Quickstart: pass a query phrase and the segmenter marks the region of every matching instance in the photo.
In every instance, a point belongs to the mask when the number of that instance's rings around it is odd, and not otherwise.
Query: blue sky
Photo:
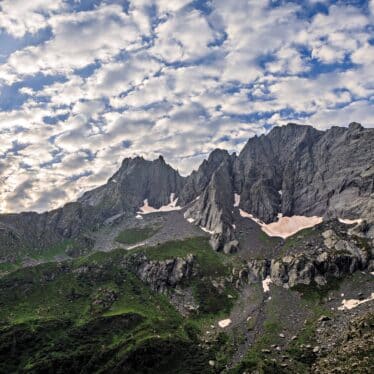
[[[238,152],[250,136],[265,133],[273,127],[292,121],[327,129],[333,125],[347,126],[350,121],[357,121],[368,127],[374,127],[374,0],[368,1],[205,0],[115,0],[32,0],[2,0],[0,8],[0,212],[52,209],[79,196],[82,192],[101,184],[115,171],[124,157],[139,155],[152,159],[163,153],[168,162],[185,174],[192,171],[216,146]]]

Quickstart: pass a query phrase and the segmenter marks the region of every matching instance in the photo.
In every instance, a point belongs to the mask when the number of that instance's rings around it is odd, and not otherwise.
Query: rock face
[[[334,127],[324,132],[309,126],[290,124],[272,129],[269,134],[251,138],[238,156],[223,150],[215,150],[201,166],[189,176],[185,178],[165,162],[161,155],[157,160],[147,161],[140,157],[124,160],[121,167],[104,185],[86,193],[76,202],[44,214],[30,213],[0,215],[0,255],[13,253],[14,249],[24,246],[38,246],[43,248],[67,238],[77,238],[114,217],[133,217],[146,198],[150,206],[157,208],[170,203],[171,194],[178,198],[178,205],[187,207],[186,217],[213,233],[211,241],[214,249],[229,252],[236,250],[238,243],[233,226],[234,193],[240,195],[240,203],[238,207],[267,223],[275,221],[279,212],[288,217],[294,215],[351,218],[364,218],[374,221],[374,129],[366,129],[357,123],[351,123],[348,128]],[[369,229],[365,235],[374,237],[374,229]]]
[[[358,270],[363,270],[371,266],[371,261],[374,256],[372,245],[367,245],[356,238],[341,238],[332,230],[327,230],[323,232],[324,244],[324,248],[313,248],[277,259],[261,260],[252,260],[248,262],[247,267],[241,280],[246,281],[254,282],[263,280],[269,276],[274,284],[286,287],[294,287],[301,284],[309,285],[314,283],[321,286],[325,285],[330,278],[341,278]]]
[[[17,249],[23,248],[34,249],[46,248],[65,239],[77,238],[81,240],[85,232],[92,230],[119,214],[132,217],[147,198],[150,206],[157,208],[168,204],[172,193],[178,194],[182,187],[184,179],[173,169],[165,163],[164,159],[160,156],[156,161],[147,161],[140,157],[124,160],[120,169],[108,180],[107,184],[85,193],[77,202],[69,203],[58,209],[40,214],[33,212],[28,212],[17,214],[6,214],[0,215],[0,260],[16,254]]]
[[[248,211],[266,222],[272,222],[279,212],[289,216],[295,215],[357,217],[374,215],[374,205],[372,195],[374,191],[373,179],[374,175],[374,131],[370,129],[365,129],[357,123],[353,123],[347,128],[334,127],[324,133],[311,127],[292,124],[279,128],[274,128],[268,135],[250,139],[239,156],[240,168],[242,175],[240,182],[241,204],[244,210]],[[282,191],[281,197],[278,191]]]
[[[192,219],[195,224],[200,226],[212,233],[211,242],[213,249],[217,250],[222,249],[227,253],[233,251],[237,246],[237,242],[233,234],[232,225],[233,220],[232,215],[232,211],[234,191],[232,183],[232,174],[233,162],[232,158],[226,158],[213,174],[209,183],[200,197],[185,213],[185,217]]]
[[[189,177],[187,177],[186,182],[181,192],[179,201],[182,206],[186,205],[196,198],[202,194],[211,181],[212,177],[215,173],[222,163],[230,162],[231,157],[226,150],[216,149],[209,155],[208,160],[204,160],[200,166],[197,171],[193,171]]]
[[[374,220],[374,129],[364,129],[360,124],[353,123],[347,128],[334,127],[325,132],[319,131],[312,127],[290,124],[284,127],[276,127],[267,135],[251,138],[237,158],[235,154],[230,156],[220,151],[213,152],[211,157],[203,164],[195,175],[190,177],[192,179],[204,172],[212,176],[203,193],[196,189],[195,196],[201,194],[201,200],[197,201],[188,212],[188,216],[195,219],[195,223],[215,232],[212,238],[214,249],[223,249],[227,243],[236,243],[235,235],[232,229],[232,210],[233,198],[228,195],[236,193],[240,195],[240,208],[267,223],[275,221],[279,212],[288,217],[294,215],[354,218],[366,218]],[[217,167],[216,172],[211,171],[221,160],[221,164]],[[214,191],[218,189],[224,190],[219,194]],[[204,178],[200,188],[207,182]],[[188,181],[186,186],[195,183]],[[190,193],[188,201],[194,196]],[[189,187],[188,191],[195,190]]]
[[[82,205],[87,206],[100,207],[104,215],[109,217],[126,211],[135,213],[142,204],[146,198],[150,206],[157,208],[170,203],[170,197],[173,192],[177,197],[184,183],[184,179],[171,166],[167,165],[161,155],[156,161],[147,161],[140,157],[132,159],[127,158],[123,162],[120,169],[108,180],[107,184],[85,193],[79,200]]]
[[[93,228],[102,221],[102,216],[100,212],[91,207],[85,208],[79,203],[68,203],[63,207],[55,210],[40,214],[33,212],[28,212],[17,214],[6,214],[0,215],[0,259],[4,258],[17,256],[17,252],[25,248],[34,249],[46,248],[56,243],[68,238],[80,238],[81,241],[87,241],[88,247],[93,245],[88,238],[85,238],[84,233],[88,228]]]
[[[173,288],[192,277],[194,270],[195,259],[193,255],[188,255],[185,259],[181,258],[177,258],[160,261],[149,260],[144,254],[138,254],[125,260],[124,267],[133,271],[140,279],[151,287],[155,291],[161,293],[165,293],[168,289]]]

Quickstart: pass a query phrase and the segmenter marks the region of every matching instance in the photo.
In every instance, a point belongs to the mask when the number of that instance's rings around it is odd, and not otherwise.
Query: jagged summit
[[[184,178],[180,176],[178,172],[169,165],[165,163],[164,158],[161,156],[155,160],[149,161],[141,157],[127,158],[123,161],[120,168],[108,181],[108,183],[91,191],[86,192],[78,201],[84,205],[88,205],[96,207],[100,206],[106,212],[105,215],[108,216],[127,211],[135,213],[138,208],[142,205],[144,200],[148,198],[148,203],[153,207],[158,208],[169,203],[171,193],[179,193],[183,184]]]
[[[239,197],[238,208],[266,223],[276,221],[279,213],[288,216],[298,215],[303,216],[338,217],[354,219],[361,218],[373,219],[374,215],[374,129],[367,129],[354,122],[347,128],[334,127],[324,132],[311,127],[291,123],[285,126],[273,128],[268,134],[250,138],[239,155],[229,154],[226,150],[215,149],[196,171],[184,178],[166,162],[162,155],[151,162],[139,156],[124,159],[118,171],[103,185],[85,193],[77,202],[56,210],[41,214],[29,213],[0,216],[0,221],[6,228],[0,234],[5,235],[13,234],[22,244],[32,237],[32,242],[37,242],[38,237],[48,238],[47,242],[81,235],[88,227],[99,226],[114,216],[134,217],[146,199],[148,205],[156,210],[171,203],[171,196],[178,201],[178,206],[184,207],[186,219],[212,233],[212,246],[218,250],[237,244],[233,215],[234,193]]]

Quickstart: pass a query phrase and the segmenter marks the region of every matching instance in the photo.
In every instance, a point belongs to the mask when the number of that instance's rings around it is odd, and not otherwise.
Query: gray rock
[[[337,238],[335,247],[328,248],[325,252],[320,253],[319,248],[309,250],[308,252],[289,255],[279,259],[265,260],[252,260],[247,263],[248,275],[248,280],[252,282],[257,282],[263,280],[269,275],[273,283],[279,286],[292,287],[302,284],[308,285],[314,283],[321,286],[325,285],[330,277],[340,278],[358,270],[362,270],[372,266],[371,254],[356,245],[354,238],[343,240],[333,233]],[[322,235],[324,236],[326,241],[326,235]]]
[[[235,251],[238,247],[236,234],[233,228],[233,194],[237,193],[241,195],[240,207],[267,223],[275,220],[279,212],[286,216],[299,215],[367,219],[361,224],[350,228],[351,235],[374,239],[374,183],[374,129],[367,129],[356,123],[351,123],[348,128],[334,127],[324,132],[309,126],[290,124],[272,129],[269,134],[251,138],[238,156],[223,150],[215,150],[201,165],[197,171],[184,178],[160,157],[152,162],[139,157],[124,160],[120,168],[104,185],[87,192],[76,202],[70,203],[61,208],[41,214],[32,212],[0,215],[0,260],[16,255],[15,251],[24,248],[47,248],[65,239],[76,238],[81,239],[85,232],[96,228],[115,219],[133,217],[146,198],[152,207],[158,208],[169,203],[171,193],[175,193],[179,204],[184,206],[188,204],[187,217],[196,218],[196,224],[215,232],[210,239],[214,250]],[[336,239],[332,233],[326,233],[325,244],[329,249],[335,247]],[[343,242],[337,246],[352,253],[353,248],[347,248]],[[357,265],[351,264],[353,270]]]
[[[195,257],[191,254],[184,258],[175,258],[162,261],[157,261],[149,260],[144,254],[140,253],[125,259],[123,266],[127,269],[132,270],[142,281],[146,283],[155,291],[161,293],[166,293],[169,289],[174,288],[182,282],[191,278],[193,274],[195,261]]]

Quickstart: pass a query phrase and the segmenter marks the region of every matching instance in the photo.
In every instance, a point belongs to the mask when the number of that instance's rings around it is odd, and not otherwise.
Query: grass
[[[35,251],[33,251],[30,255],[31,258],[50,261],[53,261],[56,256],[64,256],[62,255],[68,256],[67,251],[71,250],[75,247],[79,248],[79,245],[72,240],[71,239],[67,239],[67,240],[62,241],[48,248]]]
[[[281,249],[280,256],[281,256],[285,255],[288,250],[292,248],[296,247],[301,244],[302,244],[303,240],[304,240],[309,237],[316,233],[315,228],[311,227],[313,228],[307,228],[300,231],[290,237],[286,239],[284,244]]]
[[[144,249],[140,249],[140,251],[145,253],[150,260],[164,260],[177,257],[185,258],[187,255],[191,254],[195,256],[201,272],[206,276],[227,276],[230,270],[227,264],[227,258],[224,254],[213,251],[210,246],[207,238],[203,237],[198,237],[179,241],[171,241],[160,245],[156,247],[152,247]]]
[[[153,248],[141,249],[151,260],[160,260],[181,257],[191,254],[195,256],[199,275],[183,286],[192,288],[201,306],[201,311],[188,319],[183,319],[165,296],[154,292],[121,264],[126,257],[136,254],[139,250],[130,252],[119,249],[109,253],[96,253],[60,264],[51,262],[28,268],[22,268],[0,278],[0,372],[51,372],[60,373],[63,367],[65,372],[108,372],[121,371],[121,364],[129,373],[146,372],[185,373],[194,372],[209,373],[213,371],[207,363],[211,356],[210,348],[199,347],[199,338],[207,321],[217,320],[218,316],[229,312],[233,301],[227,297],[229,291],[235,298],[235,291],[229,287],[222,293],[210,284],[213,279],[222,279],[231,273],[230,266],[225,256],[211,250],[206,238],[196,238],[178,242],[166,243]],[[47,253],[52,256],[66,248],[67,242]],[[115,295],[108,299],[106,295]]]
[[[269,246],[273,246],[278,244],[280,240],[280,238],[278,237],[272,237],[268,235],[263,231],[261,230],[259,233],[259,239],[264,245]]]
[[[29,249],[24,248],[22,254],[18,255],[15,261],[9,262],[5,262],[0,264],[0,275],[12,272],[22,268],[22,264],[23,260],[29,259],[38,260],[41,262],[51,262],[55,261],[57,256],[60,256],[68,259],[69,255],[75,257],[80,255],[86,251],[86,248],[81,244],[71,239],[67,239],[46,248],[33,249],[27,248]]]
[[[144,228],[133,228],[124,230],[119,233],[115,239],[117,242],[128,245],[135,244],[143,241],[151,237],[157,233],[159,229],[152,227],[146,227]]]
[[[0,263],[0,275],[3,272],[10,272],[18,269],[20,265],[18,264],[20,263],[13,263],[3,262],[5,263]]]
[[[326,298],[329,292],[334,290],[338,290],[342,281],[342,279],[331,277],[327,280],[326,285],[322,286],[317,285],[316,283],[312,283],[309,285],[300,284],[295,286],[290,289],[293,291],[301,292],[303,300],[304,300],[315,305],[317,304],[321,304],[324,298]]]

